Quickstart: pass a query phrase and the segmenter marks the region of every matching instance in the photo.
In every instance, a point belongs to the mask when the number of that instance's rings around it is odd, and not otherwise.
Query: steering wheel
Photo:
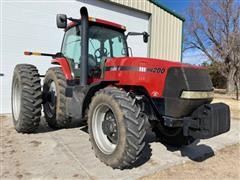
[[[108,52],[106,48],[104,48],[103,47],[103,52],[101,51],[102,49],[100,48],[99,48],[95,50],[94,54],[95,58],[100,58],[104,56],[108,56],[109,53]]]

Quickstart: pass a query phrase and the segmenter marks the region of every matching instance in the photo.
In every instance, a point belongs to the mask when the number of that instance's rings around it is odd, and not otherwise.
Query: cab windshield
[[[108,57],[124,57],[128,56],[127,46],[125,36],[123,32],[111,29],[103,26],[98,25],[89,25],[89,48],[88,57],[89,69],[93,68],[101,63],[101,61],[106,59]],[[80,31],[81,29],[79,25],[73,27],[66,31],[63,42],[61,51],[64,56],[71,62],[73,69],[76,69],[77,65],[81,63],[81,35]]]

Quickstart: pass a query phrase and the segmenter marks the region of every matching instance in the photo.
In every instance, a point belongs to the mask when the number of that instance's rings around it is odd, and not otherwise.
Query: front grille
[[[205,69],[184,67],[175,67],[169,69],[167,75],[165,82],[165,86],[163,94],[164,97],[180,97],[181,94],[183,90],[190,91],[211,91],[213,90],[213,86],[210,77]]]
[[[207,104],[211,102],[213,98],[205,99],[183,99],[179,96],[181,96],[183,90],[188,91],[213,91],[212,83],[208,74],[206,70],[203,69],[180,67],[169,68],[165,83],[165,85],[162,98],[154,98],[152,99],[155,106],[158,110],[158,112],[162,115],[178,118],[190,115],[194,110],[203,104]]]

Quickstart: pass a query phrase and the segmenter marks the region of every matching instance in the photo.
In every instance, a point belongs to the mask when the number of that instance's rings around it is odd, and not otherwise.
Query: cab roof
[[[126,31],[126,27],[122,25],[109,21],[105,20],[92,17],[89,17],[88,21],[89,20],[91,22],[100,24],[109,26],[123,31]],[[66,30],[77,24],[76,22],[71,22],[66,26],[68,27],[64,30]]]

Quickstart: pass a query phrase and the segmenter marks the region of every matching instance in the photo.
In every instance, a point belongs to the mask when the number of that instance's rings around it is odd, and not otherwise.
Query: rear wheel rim
[[[54,81],[52,81],[48,84],[50,84],[49,87],[47,94],[47,100],[45,106],[45,108],[46,106],[45,111],[48,116],[48,117],[52,118],[55,114],[56,110],[57,96],[57,90],[56,85]]]
[[[96,144],[101,151],[105,154],[109,154],[113,153],[116,148],[118,141],[119,136],[118,133],[116,119],[114,114],[112,110],[108,105],[104,104],[99,104],[95,109],[93,113],[92,124],[92,130],[94,139]],[[107,134],[106,131],[106,127],[104,131],[104,125],[107,119],[111,119],[112,123],[113,124],[110,123],[108,127],[111,129]],[[110,115],[111,117],[111,118],[109,117]]]
[[[19,79],[18,78],[14,81],[13,88],[13,100],[12,104],[13,108],[13,114],[15,121],[18,121],[20,113],[21,105],[21,91]]]

